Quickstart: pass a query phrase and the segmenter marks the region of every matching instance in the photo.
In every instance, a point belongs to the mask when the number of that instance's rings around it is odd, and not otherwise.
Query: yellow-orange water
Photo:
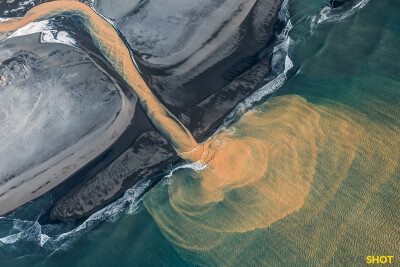
[[[80,21],[91,36],[92,40],[102,53],[115,69],[127,82],[136,92],[140,100],[142,106],[156,128],[173,146],[177,152],[185,157],[191,159],[193,152],[197,151],[197,144],[191,134],[176,117],[165,108],[157,99],[145,83],[135,67],[132,61],[129,50],[114,28],[109,23],[96,13],[89,6],[77,1],[55,1],[36,6],[29,10],[23,18],[18,18],[7,21],[0,24],[0,38],[26,25],[31,22],[42,20],[57,16],[72,16],[79,17]]]
[[[204,257],[207,263],[213,265],[232,265],[235,261],[232,255],[246,249],[254,240],[250,238],[240,239],[241,234],[248,233],[256,230],[269,229],[277,222],[287,216],[297,216],[301,207],[302,223],[309,226],[335,195],[346,178],[361,179],[367,177],[373,181],[368,187],[365,197],[369,197],[376,188],[393,175],[397,167],[400,154],[400,129],[391,127],[371,121],[363,115],[339,103],[319,100],[319,104],[312,104],[296,94],[272,98],[254,111],[250,111],[232,126],[234,132],[230,134],[225,132],[217,135],[208,141],[218,144],[213,151],[214,156],[208,163],[207,168],[201,171],[179,170],[172,176],[172,183],[168,186],[159,185],[146,195],[144,204],[159,226],[165,236],[180,250],[184,249],[183,258],[194,252],[196,263],[201,264],[198,260]],[[318,239],[318,233],[292,233],[290,229],[294,229],[297,225],[289,224],[288,228],[279,228],[283,233],[290,232],[292,240],[308,240],[311,236]],[[252,259],[251,253],[244,258]],[[342,234],[338,228],[337,235]],[[394,107],[394,111],[400,108]]]
[[[155,126],[173,145],[177,152],[185,158],[207,164],[207,168],[200,171],[182,169],[174,173],[169,187],[159,184],[146,195],[144,203],[164,235],[186,259],[193,260],[198,264],[213,265],[233,265],[242,251],[246,251],[245,264],[259,263],[256,257],[263,253],[260,244],[267,246],[270,253],[274,247],[296,244],[296,256],[303,255],[309,259],[317,256],[320,250],[317,246],[309,247],[308,242],[324,245],[322,256],[328,261],[338,248],[341,241],[347,238],[347,228],[367,206],[368,201],[383,183],[395,175],[400,153],[400,131],[397,126],[374,121],[349,107],[336,102],[319,99],[312,103],[299,96],[293,95],[274,97],[254,111],[250,111],[232,126],[233,132],[222,132],[200,145],[195,142],[190,133],[155,97],[143,81],[133,64],[128,50],[112,26],[85,5],[77,2],[58,1],[40,5],[32,9],[24,18],[0,24],[0,31],[4,33],[14,30],[32,21],[58,15],[78,14],[96,44],[118,72],[136,91],[147,113]],[[400,111],[398,105],[390,106],[372,99],[367,108],[378,111],[386,117],[391,117]],[[321,229],[318,223],[322,218],[333,230]],[[346,188],[354,188],[359,185],[361,192],[348,192]],[[269,244],[263,240],[278,240],[279,244]],[[357,200],[356,206],[352,208],[352,200]],[[274,233],[276,238],[267,238]],[[357,186],[343,185],[351,183]],[[325,240],[336,240],[330,243]],[[335,219],[326,220],[330,216]],[[332,198],[338,199],[331,203]]]

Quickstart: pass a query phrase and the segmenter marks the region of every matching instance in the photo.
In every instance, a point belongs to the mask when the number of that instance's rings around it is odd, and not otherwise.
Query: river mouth
[[[121,97],[121,110],[115,112],[112,122],[109,122],[109,128],[105,129],[106,140],[108,132],[115,131],[112,137],[108,136],[109,141],[107,145],[101,144],[92,145],[88,142],[83,145],[76,140],[73,142],[74,146],[64,149],[63,154],[59,156],[62,160],[58,159],[53,156],[29,171],[21,174],[28,177],[33,176],[34,178],[30,179],[34,188],[26,183],[28,180],[23,176],[14,177],[8,181],[3,194],[1,196],[5,199],[10,198],[14,204],[10,207],[4,206],[4,214],[9,212],[21,205],[36,198],[50,189],[60,184],[68,177],[72,176],[72,180],[78,180],[83,174],[84,178],[79,183],[83,184],[84,180],[95,174],[110,163],[123,152],[123,148],[119,148],[119,145],[110,146],[120,137],[125,140],[123,146],[126,150],[127,142],[132,142],[144,132],[154,130],[149,124],[147,119],[141,119],[143,116],[143,110],[134,105],[136,100],[136,96],[126,88],[126,84],[118,79],[114,80],[111,76],[109,76]],[[257,52],[251,51],[246,51],[246,46],[242,44],[238,50],[239,57],[232,56],[223,64],[211,70],[211,72],[216,71],[222,76],[226,75],[226,77],[222,77],[223,82],[218,82],[210,90],[197,95],[182,107],[175,109],[175,114],[181,117],[186,117],[185,125],[190,125],[191,130],[195,132],[195,137],[200,140],[207,136],[211,135],[210,131],[214,130],[227,114],[234,108],[236,104],[254,91],[270,71],[268,52],[271,52],[275,36],[271,38],[273,28],[277,17],[277,13],[273,13],[268,16],[266,22],[268,34],[260,39],[266,42],[261,42],[255,46],[250,44],[248,48],[256,48]],[[60,19],[52,19],[52,24],[56,24],[58,31],[49,28],[40,35],[41,42],[56,42],[72,46],[79,47],[93,57],[91,63],[103,71],[104,66],[91,53],[90,49],[84,47],[77,36],[69,36],[68,31],[61,31],[63,25],[58,22],[65,19],[65,16]],[[33,22],[9,36],[5,43],[10,42],[16,38],[27,38],[26,35],[33,31],[39,32],[43,30],[39,27],[46,27],[48,22],[46,19],[38,22]],[[244,12],[239,18],[239,22],[244,19],[246,20],[237,32],[253,27],[256,22],[256,30],[265,33],[260,27],[259,15],[247,16]],[[22,199],[17,202],[18,194],[5,193],[6,189],[18,190],[19,187],[23,190],[31,190],[31,196]],[[176,160],[176,156],[168,147],[168,156],[160,159],[159,166],[165,166],[165,163],[171,163]],[[127,132],[124,131],[127,127],[129,132],[132,132],[132,122],[139,122],[143,123],[131,138],[126,138]],[[244,61],[244,63],[240,63],[238,69],[230,70],[234,73],[226,74],[223,67],[229,68],[236,62]],[[73,219],[88,215],[95,211],[91,210],[78,216],[74,215],[72,217],[58,216],[52,218],[67,219]],[[79,22],[89,25],[89,30],[100,40],[101,38],[89,22],[84,19]],[[225,98],[225,104],[215,109],[211,107],[223,98]],[[81,4],[77,4],[79,14],[89,8]],[[67,17],[72,15],[67,8],[60,6],[61,13],[64,12]],[[101,27],[108,27],[107,30],[114,29],[104,21],[100,17]],[[252,5],[246,5],[245,12],[252,12],[256,13],[256,8],[252,9]],[[108,202],[121,195],[121,189],[117,193],[107,200]],[[202,85],[201,78],[197,77],[199,79],[193,79],[192,84],[198,84]],[[132,181],[126,184],[124,180],[124,190],[133,185]],[[113,56],[108,50],[102,51],[103,55]],[[199,108],[203,111],[194,114],[193,109]],[[88,131],[83,135],[86,139],[92,132]],[[74,151],[74,148],[85,146],[84,149]],[[197,92],[201,86],[190,89]],[[124,119],[124,126],[119,121],[123,116]],[[246,38],[252,36],[243,34],[242,38]],[[122,70],[117,67],[113,70],[119,72]],[[38,16],[46,17],[39,11]],[[94,166],[96,171],[87,169]],[[160,167],[152,170],[155,171],[164,168]],[[52,6],[44,3],[45,8]],[[274,5],[279,5],[281,1],[277,1]],[[113,72],[113,78],[119,75]],[[158,142],[163,138],[158,135]],[[237,92],[235,87],[239,87],[239,92]],[[70,143],[64,143],[66,148]],[[199,106],[192,106],[197,102]],[[119,74],[124,77],[124,72]],[[109,158],[103,163],[104,158]],[[156,69],[150,68],[150,72]],[[90,128],[93,132],[96,128]],[[96,206],[96,210],[102,206]],[[238,9],[242,12],[240,5]],[[178,106],[185,102],[183,100]],[[53,5],[58,7],[58,3]],[[119,62],[114,62],[117,66]],[[144,64],[142,68],[147,68]],[[108,155],[113,153],[113,157]],[[69,159],[73,163],[68,163]],[[36,171],[39,175],[34,175]],[[137,182],[138,178],[133,180]],[[254,81],[248,82],[249,79]],[[71,189],[68,185],[66,188]],[[134,82],[136,78],[132,78]],[[120,129],[116,128],[120,125]],[[243,75],[238,75],[238,72]],[[98,149],[102,147],[105,149]],[[58,152],[51,152],[55,154]],[[100,140],[101,136],[97,139]]]
[[[5,264],[58,266],[65,265],[100,266],[106,264],[122,266],[130,265],[149,266],[257,266],[261,263],[267,266],[337,266],[353,257],[359,259],[373,251],[389,254],[398,251],[399,191],[398,175],[400,170],[399,80],[398,75],[399,13],[397,0],[379,1],[355,0],[334,8],[325,0],[285,1],[279,16],[283,30],[279,29],[274,47],[266,59],[222,89],[182,112],[182,107],[175,108],[174,113],[199,141],[215,139],[217,144],[208,161],[194,163],[179,161],[167,167],[161,164],[166,157],[176,162],[177,157],[166,141],[148,124],[145,133],[139,132],[134,136],[120,135],[125,142],[120,146],[116,143],[102,155],[73,176],[74,184],[66,190],[59,187],[22,207],[6,217],[0,217],[0,261]],[[126,132],[149,121],[134,119]],[[49,221],[50,209],[56,219],[62,221]],[[152,75],[151,70],[144,68],[143,76]],[[135,114],[144,114],[137,104]],[[215,133],[204,130],[219,127]],[[75,188],[83,176],[85,181]],[[246,98],[255,88],[259,89]],[[240,91],[240,98],[234,94]]]

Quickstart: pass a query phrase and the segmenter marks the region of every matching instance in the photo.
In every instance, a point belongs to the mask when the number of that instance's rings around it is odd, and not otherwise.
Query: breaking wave
[[[51,253],[56,250],[66,248],[83,235],[95,227],[105,222],[115,222],[125,214],[132,214],[140,212],[142,197],[152,186],[159,176],[140,182],[126,192],[124,196],[95,213],[80,224],[73,220],[54,224],[40,224],[39,219],[54,203],[49,193],[24,207],[20,208],[8,217],[0,217],[0,228],[9,230],[0,232],[0,249],[11,252],[25,247],[29,251],[40,248],[44,254]],[[237,106],[235,110],[228,116],[221,127],[227,131],[225,127],[261,101],[268,95],[281,87],[287,79],[287,72],[294,66],[289,56],[293,41],[289,35],[293,26],[290,20],[288,0],[284,0],[278,19],[286,25],[277,37],[277,41],[271,56],[271,72],[264,82],[263,86]],[[70,35],[61,34],[53,29],[47,20],[38,25],[31,23],[29,28],[19,32],[19,35],[27,35],[30,31],[41,32],[41,42],[55,42],[74,46],[75,42]],[[183,162],[164,172],[163,185],[168,186],[171,182],[172,176],[177,170],[190,169],[196,172],[206,169],[206,164]],[[24,210],[31,210],[39,209],[37,218],[26,220],[19,219],[18,216],[23,217]]]
[[[220,129],[226,130],[226,127],[239,118],[250,109],[261,102],[267,96],[271,94],[280,88],[284,84],[287,79],[287,72],[293,67],[293,63],[289,55],[294,44],[293,40],[289,35],[289,34],[293,27],[290,17],[289,8],[289,0],[285,0],[278,15],[278,20],[286,25],[277,38],[277,42],[272,52],[271,65],[271,72],[266,79],[263,86],[257,90],[243,101],[244,102],[238,104],[234,110],[228,115]]]
[[[38,247],[43,249],[43,253],[48,253],[59,249],[66,248],[90,230],[104,222],[115,222],[125,214],[134,214],[140,212],[142,207],[140,203],[144,195],[158,178],[154,177],[140,182],[126,192],[124,196],[95,213],[78,225],[75,221],[68,221],[55,224],[40,224],[39,219],[54,203],[49,193],[39,199],[19,209],[7,217],[0,217],[0,228],[5,230],[0,231],[0,249],[7,251],[21,250],[21,246],[29,251],[34,250]],[[289,12],[289,0],[284,0],[279,15],[279,20],[286,25],[277,37],[277,42],[271,56],[271,73],[266,79],[263,86],[237,106],[225,120],[218,132],[223,131],[230,132],[226,127],[239,118],[245,113],[281,87],[287,81],[287,73],[294,66],[290,56],[294,43],[289,34],[293,27]],[[367,4],[370,0],[360,0],[350,7],[345,6],[334,9],[330,7],[326,7],[317,15],[312,18],[312,31],[321,23],[341,20],[352,15]],[[162,184],[169,187],[174,172],[183,169],[191,169],[196,172],[202,170],[207,166],[196,163],[182,163],[167,171]],[[18,218],[27,209],[37,208],[39,216],[30,220],[23,220]],[[47,32],[41,37],[46,40],[57,41],[58,33],[46,28]],[[71,44],[72,40],[68,39],[67,44]]]
[[[74,220],[53,224],[45,224],[41,225],[38,220],[43,214],[47,208],[50,208],[53,203],[52,197],[48,194],[33,203],[28,204],[28,206],[19,209],[11,215],[7,217],[0,217],[0,229],[9,229],[0,233],[0,249],[11,252],[23,248],[28,249],[42,248],[44,252],[50,252],[67,247],[81,236],[100,224],[107,221],[113,222],[119,219],[122,214],[134,214],[140,211],[139,204],[141,198],[148,189],[152,181],[152,179],[140,182],[125,192],[124,196],[87,218],[83,223],[76,225]],[[30,209],[40,209],[39,214],[36,219],[28,220],[24,220],[17,218],[23,213],[25,208]],[[41,209],[42,206],[46,207]]]
[[[361,9],[367,5],[370,0],[355,0],[351,1],[345,2],[342,6],[335,8],[330,5],[323,8],[318,15],[313,16],[311,20],[311,32],[313,33],[319,24],[340,21],[349,17],[355,14]]]

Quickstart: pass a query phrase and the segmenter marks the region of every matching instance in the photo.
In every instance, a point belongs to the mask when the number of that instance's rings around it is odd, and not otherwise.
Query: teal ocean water
[[[246,100],[229,116],[219,132],[238,136],[246,131],[253,112],[268,121],[273,118],[278,122],[258,134],[283,143],[294,156],[275,158],[282,154],[272,154],[265,165],[272,164],[285,169],[286,164],[297,167],[286,172],[284,185],[275,188],[297,195],[306,195],[300,200],[296,199],[297,205],[283,216],[274,215],[277,209],[264,201],[269,195],[262,195],[251,186],[224,191],[224,197],[215,205],[192,204],[189,194],[205,196],[195,177],[202,167],[191,164],[178,166],[159,175],[165,176],[160,183],[148,191],[151,182],[142,182],[131,189],[120,199],[83,221],[54,224],[38,219],[52,202],[51,195],[46,195],[5,218],[0,218],[0,266],[199,266],[231,265],[300,266],[333,266],[360,263],[369,255],[393,255],[396,261],[400,260],[400,234],[398,224],[400,217],[400,171],[399,167],[400,147],[400,48],[400,2],[395,0],[356,0],[333,10],[324,0],[285,1],[280,14],[281,24],[286,25],[278,37],[278,43],[271,58],[273,67],[272,74],[255,94]],[[291,134],[281,140],[280,129],[285,129]],[[237,213],[226,213],[227,207],[236,207]],[[295,184],[297,173],[301,180]],[[259,214],[248,212],[254,208]],[[257,166],[265,164],[260,160]]]

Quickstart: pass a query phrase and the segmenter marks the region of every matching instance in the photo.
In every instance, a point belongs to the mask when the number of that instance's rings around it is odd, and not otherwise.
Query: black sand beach
[[[236,48],[214,63],[208,60],[198,61],[196,71],[182,75],[179,70],[185,63],[194,59],[190,57],[177,64],[169,65],[157,65],[146,61],[147,56],[133,49],[132,53],[145,81],[165,106],[178,116],[193,134],[197,141],[203,141],[210,136],[234,107],[247,96],[254,92],[270,71],[270,56],[275,40],[274,31],[281,0],[258,0],[254,5],[239,26],[230,33],[232,37],[221,43],[215,53],[220,53],[225,46],[234,43]],[[50,218],[60,220],[81,218],[89,215],[121,196],[124,192],[138,182],[151,176],[178,160],[176,153],[155,130],[140,106],[135,103],[134,114],[129,126],[111,146],[63,182],[50,192],[58,200],[51,211]],[[51,21],[54,28],[68,32],[76,42],[76,46],[90,56],[91,60],[116,84],[132,102],[136,103],[135,93],[117,73],[109,65],[79,24],[68,18],[60,17]],[[23,15],[28,9],[19,8],[8,16]],[[134,36],[124,38],[129,42]],[[135,16],[134,11],[126,16]],[[17,9],[8,5],[8,9]],[[209,44],[205,43],[203,48]]]
[[[242,41],[238,45],[236,50],[223,60],[187,82],[183,84],[166,83],[160,79],[153,79],[154,76],[177,82],[179,78],[167,74],[175,67],[168,69],[146,64],[142,58],[135,56],[136,61],[145,80],[153,91],[170,110],[188,127],[197,141],[203,141],[217,128],[229,112],[242,100],[256,90],[258,86],[269,73],[270,69],[269,56],[272,50],[274,42],[274,28],[281,1],[261,1],[255,6],[237,31],[242,34]],[[133,141],[131,148],[137,155],[124,164],[128,166],[137,166],[121,172],[118,178],[112,179],[109,173],[116,167],[112,164],[85,182],[79,185],[57,202],[51,212],[51,217],[59,219],[77,219],[91,214],[122,195],[125,191],[136,183],[163,169],[178,159],[171,146],[161,148],[156,144],[165,142],[161,136],[154,132],[150,136],[157,139],[157,142],[149,140],[148,133]],[[265,18],[265,23],[260,26],[265,33],[262,39],[252,34],[257,29],[253,29],[255,16],[260,9],[265,10],[264,4],[272,4],[270,15]],[[148,152],[158,159],[149,166],[137,164],[138,158],[149,158]],[[141,124],[133,123],[132,127],[141,129]],[[126,155],[122,154],[115,162],[122,161]],[[144,144],[148,145],[148,149],[137,149]],[[162,101],[169,98],[174,100],[170,105],[171,101]]]

